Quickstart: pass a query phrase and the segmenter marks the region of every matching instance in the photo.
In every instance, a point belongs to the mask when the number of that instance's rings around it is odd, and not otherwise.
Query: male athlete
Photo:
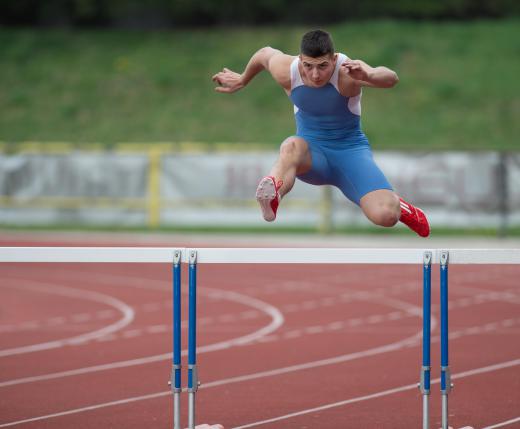
[[[242,75],[225,68],[211,78],[219,85],[214,90],[223,93],[232,93],[244,88],[260,71],[267,70],[277,83],[281,85],[293,103],[297,128],[296,134],[286,139],[281,145],[279,157],[268,175],[261,180],[256,191],[256,198],[260,205],[264,219],[269,222],[275,220],[280,199],[292,189],[296,177],[305,182],[316,185],[333,185],[340,189],[349,200],[360,206],[366,217],[376,225],[390,227],[401,221],[423,238],[430,234],[430,227],[423,211],[406,202],[397,195],[374,161],[368,140],[360,126],[362,87],[391,88],[398,82],[397,73],[385,67],[372,67],[360,60],[353,60],[340,53],[335,53],[332,39],[329,33],[321,30],[313,30],[304,35],[301,42],[300,56],[287,55],[276,49],[265,47],[253,54]]]

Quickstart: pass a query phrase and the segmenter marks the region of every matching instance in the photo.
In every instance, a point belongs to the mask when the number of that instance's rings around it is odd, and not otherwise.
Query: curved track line
[[[134,319],[135,313],[132,307],[113,297],[97,292],[73,289],[63,286],[58,286],[42,282],[33,281],[27,282],[24,281],[24,286],[15,288],[20,289],[28,289],[34,291],[99,302],[115,308],[120,311],[123,315],[121,319],[114,323],[97,330],[81,335],[58,340],[24,346],[8,349],[0,350],[0,357],[4,357],[58,348],[68,345],[81,343],[113,333],[123,328],[131,323]]]
[[[207,353],[226,349],[234,346],[243,345],[252,342],[277,330],[284,322],[283,314],[275,307],[263,301],[234,292],[223,291],[218,289],[200,288],[198,293],[221,299],[227,299],[248,306],[255,308],[267,314],[271,318],[271,322],[267,325],[247,335],[204,346],[197,347],[197,353]],[[94,372],[108,370],[152,363],[173,358],[171,352],[152,356],[105,364],[44,375],[28,377],[0,382],[0,388],[14,385],[60,378],[79,375]],[[182,355],[187,356],[187,350],[182,350]]]
[[[271,324],[251,334],[235,339],[196,348],[198,353],[203,353],[221,350],[237,345],[243,345],[269,334],[278,328],[280,322],[271,312],[279,313],[283,324],[283,316],[278,309],[263,301],[239,293],[207,288],[199,288],[199,293],[214,296],[226,297],[236,302],[247,303],[264,312],[264,306],[270,309],[269,313],[273,319]],[[108,370],[152,363],[173,358],[171,353],[163,354],[100,365],[38,376],[27,377],[0,382],[0,388],[14,385],[79,375],[94,372]],[[411,342],[417,341],[421,337],[422,331],[417,334],[397,342],[364,351],[352,353],[318,361],[323,363],[316,366],[328,365],[387,352],[402,348]],[[414,314],[422,314],[420,307],[395,299],[385,299],[381,297],[374,297],[377,301],[381,300],[385,303],[400,309],[405,309]],[[294,370],[307,369],[307,365],[313,365],[309,363],[286,367]],[[437,323],[436,318],[432,316],[431,327],[433,331]],[[182,355],[186,357],[187,351],[183,350]],[[266,371],[266,377],[272,371]],[[369,299],[368,294],[365,300]]]
[[[271,376],[328,365],[339,363],[389,352],[399,350],[408,345],[417,341],[422,336],[422,329],[420,332],[397,342],[359,352],[350,353],[336,357],[321,360],[253,374],[246,376],[240,376],[225,380],[212,382],[205,384],[205,387],[213,387],[223,384],[227,384]],[[106,406],[122,404],[125,399],[104,404],[95,405],[79,409],[66,411],[16,422],[7,423],[11,425],[61,416],[78,412],[86,411]],[[208,288],[209,292],[204,293],[214,297],[226,297],[233,300],[240,299],[244,299],[257,305],[264,302],[233,292],[223,291]],[[419,307],[402,301],[392,299],[386,302],[391,306],[401,308],[406,308],[410,311],[418,311]],[[132,402],[138,400],[161,396],[164,394],[157,393],[155,394],[142,396],[135,398],[129,398],[128,401]],[[254,340],[251,335],[240,338],[238,344],[243,344]],[[436,324],[436,319],[432,317],[432,329]],[[231,346],[234,340],[224,342],[224,344]],[[213,348],[207,351],[215,351],[215,345],[209,345]],[[18,380],[16,384],[20,384],[22,380]],[[3,382],[0,387],[7,384]],[[8,427],[1,424],[0,427]],[[171,357],[170,352],[167,357]],[[184,350],[182,354],[186,354]]]

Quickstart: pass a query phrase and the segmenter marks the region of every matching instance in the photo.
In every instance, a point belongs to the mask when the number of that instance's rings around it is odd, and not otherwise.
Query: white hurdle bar
[[[425,264],[425,255],[428,255],[428,267],[432,264],[443,264],[449,251],[449,264],[520,264],[520,249],[452,249],[370,248],[223,248],[117,247],[0,247],[0,263],[173,263],[180,269],[180,263],[190,263],[190,319],[196,320],[194,303],[192,308],[191,288],[194,293],[196,281],[194,276],[195,262],[189,255],[196,255],[196,263],[201,264],[389,264]],[[198,387],[195,364],[196,348],[195,323],[193,320],[193,339],[190,339],[190,370],[195,372],[188,375],[190,380],[189,428],[193,429],[195,425],[195,394]],[[180,394],[182,390],[175,381],[175,370],[180,368],[180,362],[174,361],[171,381],[174,394],[174,429],[180,429]],[[423,428],[429,428],[428,392],[420,381],[423,394]],[[447,388],[443,393],[443,429],[447,429]],[[180,271],[175,281],[180,285]]]
[[[0,247],[0,263],[167,263],[171,263],[174,251],[181,250],[183,263],[189,263],[189,255],[192,250],[197,252],[197,263],[227,264],[232,263],[271,264],[422,264],[424,252],[432,252],[432,264],[440,264],[442,251],[448,250],[450,255],[450,265],[457,264],[520,264],[520,249],[455,249],[373,248],[223,248],[135,247]]]

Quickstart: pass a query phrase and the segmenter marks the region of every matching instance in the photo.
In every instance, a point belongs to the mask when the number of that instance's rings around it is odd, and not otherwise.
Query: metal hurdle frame
[[[438,253],[438,261],[440,268],[440,312],[441,330],[440,334],[441,354],[441,392],[442,406],[441,415],[442,429],[448,429],[448,396],[453,386],[451,382],[451,376],[449,368],[449,351],[448,347],[449,341],[448,307],[448,273],[449,251],[441,249]],[[418,385],[421,391],[423,398],[423,429],[430,429],[429,399],[431,383],[430,377],[431,373],[431,270],[433,255],[431,251],[425,251],[423,259],[423,329],[422,362],[420,381]]]
[[[197,263],[227,264],[231,263],[312,264],[423,264],[423,356],[419,386],[423,396],[423,429],[429,429],[430,360],[431,322],[431,264],[440,264],[441,318],[441,383],[442,405],[442,429],[448,429],[448,396],[452,388],[448,352],[448,263],[453,264],[520,264],[520,249],[456,249],[448,250],[400,248],[365,248],[361,249],[351,248],[206,248],[188,249],[184,248],[106,247],[0,247],[0,263],[172,263],[173,279],[173,354],[172,371],[170,380],[173,396],[174,429],[181,429],[181,392],[189,392],[189,429],[195,429],[195,400],[199,384],[196,357],[196,327]],[[188,388],[183,390],[181,383],[181,273],[182,263],[189,263],[189,297]]]
[[[449,366],[449,351],[448,346],[449,342],[448,315],[448,271],[449,253],[446,249],[440,252],[440,300],[441,322],[441,385],[442,407],[442,429],[448,429],[448,396],[453,386],[451,382],[451,378]]]
[[[171,387],[173,395],[173,429],[182,429],[181,422],[181,411],[180,396],[183,391],[181,383],[181,305],[182,296],[181,291],[181,264],[184,260],[183,256],[185,252],[184,248],[174,250],[173,267],[173,360],[171,380],[169,383]],[[188,361],[188,379],[186,392],[188,392],[188,429],[194,429],[196,425],[195,398],[200,385],[196,362],[196,340],[197,336],[196,331],[197,319],[197,251],[192,249],[189,252],[189,266],[188,270],[189,284]]]
[[[180,422],[181,409],[180,398],[182,390],[181,379],[181,298],[181,265],[182,251],[178,249],[174,251],[173,266],[173,361],[171,381],[170,383],[173,395],[174,408],[173,412],[174,420],[174,429],[181,429],[181,420]]]
[[[429,404],[430,386],[431,364],[430,358],[431,334],[431,267],[433,255],[431,251],[425,251],[423,258],[423,327],[422,362],[421,373],[419,387],[423,396],[423,429],[429,429]]]
[[[198,377],[196,362],[196,319],[197,297],[197,251],[193,249],[189,251],[189,325],[188,364],[188,390],[189,397],[188,420],[188,429],[194,429],[196,424],[195,419],[195,400],[197,391],[200,384]]]

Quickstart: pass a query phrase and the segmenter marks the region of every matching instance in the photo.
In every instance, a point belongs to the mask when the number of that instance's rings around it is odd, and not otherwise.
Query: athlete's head
[[[312,30],[303,35],[300,48],[300,59],[304,76],[308,84],[316,87],[320,87],[326,84],[329,80],[334,71],[336,63],[337,56],[334,52],[334,46],[331,36],[328,32],[321,30]]]
[[[314,58],[323,56],[327,55],[334,56],[334,48],[333,41],[331,36],[327,31],[319,30],[313,30],[308,32],[303,35],[300,47],[300,53],[303,55]]]

